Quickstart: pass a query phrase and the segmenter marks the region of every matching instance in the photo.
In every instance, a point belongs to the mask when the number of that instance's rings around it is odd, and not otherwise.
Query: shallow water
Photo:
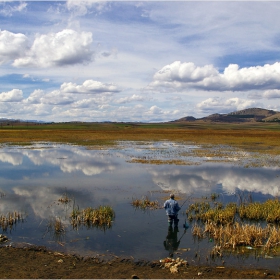
[[[197,241],[192,238],[191,227],[185,232],[183,226],[186,218],[184,211],[192,200],[217,193],[222,202],[232,201],[237,202],[238,193],[250,193],[253,199],[261,201],[274,197],[279,194],[279,182],[280,170],[279,166],[264,165],[258,168],[244,167],[250,157],[248,153],[237,151],[231,152],[231,160],[218,158],[196,157],[193,152],[201,147],[164,142],[120,142],[118,147],[96,150],[91,150],[78,146],[47,144],[37,144],[27,147],[2,146],[0,150],[0,214],[17,211],[25,214],[24,222],[19,222],[5,233],[12,243],[27,243],[46,246],[52,249],[89,256],[104,255],[109,256],[117,255],[136,259],[157,260],[168,256],[170,252],[165,248],[164,243],[168,234],[167,219],[163,209],[146,211],[137,210],[131,206],[132,198],[141,198],[146,195],[153,200],[158,200],[162,205],[171,190],[177,195],[179,204],[189,199],[180,212],[179,232],[173,234],[173,238],[180,239],[179,247],[174,253],[174,257],[186,257],[190,263],[223,265],[223,261],[237,266],[241,265],[259,267],[279,267],[279,256],[258,257],[254,250],[248,255],[233,256],[229,254],[213,260],[207,257],[214,245],[210,240]],[[69,217],[74,203],[81,209],[103,205],[109,205],[114,209],[116,216],[111,228],[104,231],[97,228],[79,228],[75,230],[71,227]],[[56,237],[47,227],[53,217],[59,217],[65,226],[66,233]],[[66,192],[71,201],[67,206],[58,201]],[[187,164],[181,165],[169,164],[179,159]],[[161,164],[148,164],[151,159],[161,160]],[[133,162],[140,159],[145,163]]]

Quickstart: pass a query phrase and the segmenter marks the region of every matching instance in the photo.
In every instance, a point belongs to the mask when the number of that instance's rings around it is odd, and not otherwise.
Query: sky
[[[159,122],[170,121],[189,116],[199,118],[216,113],[222,114],[254,107],[269,109],[280,111],[280,1],[129,1],[17,1],[0,1],[0,119],[5,118],[59,122],[78,121],[93,122],[114,121],[121,122]]]

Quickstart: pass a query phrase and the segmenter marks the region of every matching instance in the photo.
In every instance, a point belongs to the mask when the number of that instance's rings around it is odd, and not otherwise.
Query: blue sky
[[[226,113],[253,107],[258,107],[280,111],[280,2],[256,1],[130,1],[4,1],[0,1],[0,118],[32,119],[52,121],[134,121],[155,122],[175,120],[187,116],[202,117],[214,113]]]

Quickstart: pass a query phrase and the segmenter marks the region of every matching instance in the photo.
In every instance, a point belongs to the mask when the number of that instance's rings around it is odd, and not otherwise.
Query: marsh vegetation
[[[182,124],[178,123],[152,124],[96,123],[92,123],[68,124],[61,124],[31,125],[27,127],[18,126],[1,128],[0,132],[1,136],[0,143],[16,145],[24,145],[31,144],[35,142],[49,142],[73,144],[90,147],[103,148],[101,147],[116,145],[118,141],[168,141],[179,142],[187,144],[193,144],[206,145],[205,149],[209,149],[209,145],[227,145],[240,148],[246,151],[271,154],[276,155],[280,155],[279,139],[280,135],[280,126],[277,124],[264,124],[260,123],[248,124],[234,124],[188,123]],[[224,152],[220,150],[214,152],[216,156]]]
[[[1,164],[3,180],[0,193],[1,203],[11,208],[10,202],[23,204],[22,209],[28,209],[31,213],[26,227],[22,228],[13,236],[14,240],[38,240],[48,246],[57,246],[64,250],[78,250],[86,248],[89,252],[100,251],[105,254],[109,248],[116,254],[126,254],[141,258],[148,255],[152,258],[162,258],[166,256],[165,248],[159,248],[164,240],[159,240],[159,232],[164,237],[167,230],[165,211],[131,211],[132,207],[139,210],[159,209],[171,190],[178,193],[178,201],[182,203],[190,193],[204,197],[192,201],[180,221],[180,231],[182,231],[181,223],[187,217],[192,225],[182,239],[180,253],[184,258],[193,259],[197,249],[201,247],[201,255],[208,253],[214,257],[223,256],[228,252],[261,256],[276,256],[279,252],[279,201],[272,198],[277,191],[280,161],[280,150],[279,143],[280,129],[275,126],[250,126],[238,127],[230,124],[226,127],[207,124],[199,126],[171,124],[162,125],[82,124],[76,125],[64,124],[25,128],[5,128],[0,131],[3,150]],[[224,198],[231,191],[248,189],[267,199],[259,201],[241,194],[236,196],[233,202],[225,202]],[[41,234],[46,230],[54,241],[47,238],[43,241]],[[42,219],[47,228],[42,229],[38,224]],[[64,239],[63,246],[57,243]],[[232,254],[230,258],[236,263]],[[6,225],[1,229],[9,229]],[[27,143],[32,145],[24,147]]]
[[[265,255],[270,254],[279,255],[280,241],[280,230],[279,226],[280,208],[280,203],[278,198],[273,199],[269,199],[264,202],[251,202],[243,198],[240,204],[232,202],[225,204],[218,202],[203,201],[190,204],[186,211],[186,214],[189,220],[194,222],[192,229],[192,234],[199,239],[213,239],[215,244],[211,252],[211,256],[222,255],[223,250],[232,250],[232,252],[245,253],[244,248],[258,250],[259,255]]]
[[[149,209],[153,209],[153,210],[162,208],[158,201],[157,200],[153,200],[155,201],[149,199],[148,196],[145,196],[140,199],[134,198],[133,198],[131,203],[133,207],[137,208],[135,209],[140,209],[144,210]]]
[[[111,228],[115,215],[115,213],[111,206],[100,206],[97,208],[88,207],[82,210],[78,209],[80,208],[76,206],[74,206],[71,215],[71,223],[73,227],[73,228],[77,229],[81,226],[86,226],[87,228],[96,227],[104,230],[110,228]]]
[[[0,212],[0,230],[1,228],[3,232],[5,232],[9,229],[10,231],[19,223],[24,221],[24,217],[25,215],[19,212],[15,211],[11,212],[6,213],[8,214],[1,214]]]
[[[53,216],[48,219],[46,228],[46,232],[45,234],[49,233],[52,237],[53,240],[57,241],[61,241],[63,238],[66,232],[66,228],[63,222],[62,221],[61,217],[55,217]]]

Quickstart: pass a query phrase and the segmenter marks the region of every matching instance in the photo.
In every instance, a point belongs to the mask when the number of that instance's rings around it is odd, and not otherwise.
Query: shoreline
[[[221,278],[226,279],[280,279],[280,271],[261,268],[236,268],[225,265],[221,267],[216,266],[198,265],[183,265],[178,267],[178,271],[173,273],[159,261],[137,261],[116,256],[111,260],[106,260],[96,257],[84,257],[74,254],[68,254],[50,250],[45,247],[41,246],[30,245],[21,247],[16,247],[9,245],[2,245],[0,248],[0,274],[2,279],[59,279],[134,279],[217,279]]]

